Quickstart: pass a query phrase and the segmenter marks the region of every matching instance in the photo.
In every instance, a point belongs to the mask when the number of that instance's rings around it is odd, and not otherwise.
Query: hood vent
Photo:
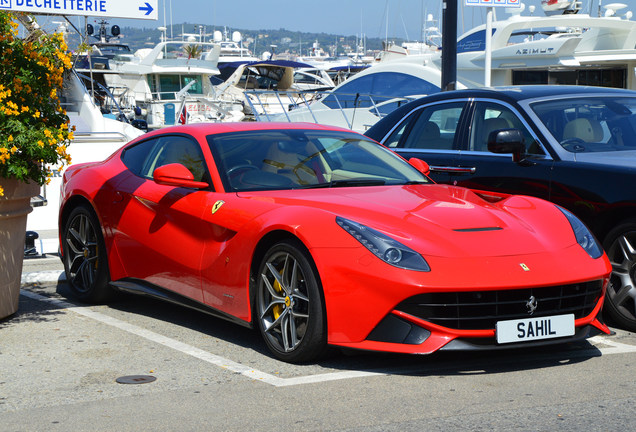
[[[476,232],[489,231],[493,231],[502,230],[502,228],[500,227],[484,227],[482,228],[471,228],[453,229],[453,231],[460,232]]]

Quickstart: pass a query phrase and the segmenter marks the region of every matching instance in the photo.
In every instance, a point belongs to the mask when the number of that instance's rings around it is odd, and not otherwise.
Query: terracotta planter
[[[27,216],[32,210],[29,199],[39,193],[39,186],[34,182],[26,183],[17,180],[0,178],[0,184],[4,190],[4,196],[0,196],[0,320],[16,312],[18,308],[26,229]]]

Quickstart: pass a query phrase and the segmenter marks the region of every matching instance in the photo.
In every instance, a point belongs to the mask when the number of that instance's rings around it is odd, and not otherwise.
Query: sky
[[[442,0],[242,0],[238,1],[226,0],[158,0],[159,18],[157,25],[170,24],[170,18],[174,24],[185,22],[209,24],[218,27],[226,26],[230,29],[238,28],[251,30],[284,28],[288,30],[348,35],[364,34],[368,37],[397,37],[410,40],[421,40],[421,29],[427,14],[432,14],[441,26],[442,16]],[[485,22],[486,7],[459,7],[458,30],[461,33]],[[525,0],[528,5],[532,4],[537,6],[536,13],[540,13],[540,0]],[[592,9],[595,15],[600,0],[592,0]],[[636,6],[636,0],[622,1],[630,6]],[[497,8],[499,16],[503,17],[507,15],[501,8]],[[622,0],[605,0],[605,4],[620,2]],[[461,5],[466,0],[457,0]],[[142,26],[150,26],[147,21]],[[585,8],[587,1],[583,0]]]
[[[158,21],[121,19],[113,18],[108,21],[121,27],[130,26],[146,28],[174,24],[189,23],[204,24],[211,29],[227,27],[230,32],[235,29],[258,30],[281,29],[319,33],[337,34],[346,36],[363,34],[367,37],[398,38],[414,41],[421,40],[423,24],[427,15],[431,13],[441,28],[442,16],[442,0],[234,0],[158,0]],[[457,26],[459,34],[485,22],[486,8],[482,7],[459,6]],[[542,14],[540,7],[540,0],[524,0],[527,4],[536,6],[536,14]],[[636,13],[636,0],[622,0],[631,10]],[[597,14],[599,0],[592,0],[593,15]],[[505,18],[508,14],[501,8],[496,8],[498,17]],[[604,4],[621,2],[621,0],[604,0]],[[466,0],[457,0],[460,6]],[[583,0],[584,9],[589,1]]]

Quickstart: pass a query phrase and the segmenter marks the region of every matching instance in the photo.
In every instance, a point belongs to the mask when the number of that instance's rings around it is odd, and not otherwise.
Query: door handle
[[[432,166],[431,164],[430,169],[433,172],[441,172],[453,174],[459,174],[463,173],[474,174],[476,171],[476,167],[462,167],[440,166]]]

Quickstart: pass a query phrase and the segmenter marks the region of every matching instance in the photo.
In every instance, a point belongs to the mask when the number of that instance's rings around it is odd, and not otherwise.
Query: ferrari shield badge
[[[520,263],[521,268],[525,271],[530,271],[529,267],[524,263]],[[213,211],[214,213],[214,210]]]
[[[219,200],[215,202],[212,208],[212,214],[215,214],[222,206],[225,202],[223,200]]]

